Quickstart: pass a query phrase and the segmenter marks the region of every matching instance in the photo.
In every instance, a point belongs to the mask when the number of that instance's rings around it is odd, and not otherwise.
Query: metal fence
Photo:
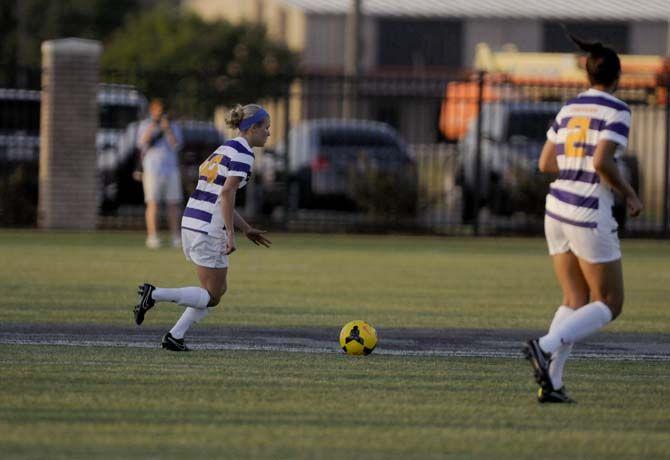
[[[563,103],[587,88],[578,86],[537,81],[511,82],[481,74],[469,79],[446,79],[370,77],[354,81],[343,78],[306,77],[294,81],[288,96],[290,132],[301,133],[288,137],[288,159],[286,167],[293,179],[289,184],[289,205],[293,202],[291,190],[301,182],[311,182],[311,190],[321,197],[329,190],[318,181],[348,182],[352,187],[352,208],[344,211],[312,199],[307,206],[288,206],[287,226],[313,230],[333,228],[356,230],[368,228],[454,234],[497,234],[538,233],[542,231],[545,197],[552,177],[538,172],[537,162],[548,128]],[[624,202],[620,199],[613,211],[625,233],[632,235],[668,235],[668,109],[667,86],[624,86],[616,94],[631,106],[633,120],[628,151],[619,161],[620,169],[638,191],[646,206],[644,215],[637,219],[626,219]],[[379,178],[379,170],[360,168],[361,158],[374,157],[373,152],[357,139],[348,119],[381,121],[393,127],[413,165],[405,167],[391,161],[386,166],[412,170],[414,183],[396,182],[397,187],[387,191],[380,183],[372,203],[369,194],[356,194],[355,179],[363,177],[371,189]],[[349,146],[349,172],[329,175],[325,172],[332,154],[327,153],[327,147],[315,144],[314,138],[328,139],[328,131],[339,133],[340,143]],[[391,212],[389,205],[409,196],[417,198],[413,206]],[[305,130],[317,134],[307,144]],[[367,125],[359,122],[360,130]]]
[[[459,235],[537,234],[542,231],[544,200],[551,177],[538,172],[537,161],[547,128],[564,102],[586,88],[573,85],[539,82],[510,82],[480,74],[470,78],[430,78],[414,76],[371,76],[355,79],[339,76],[304,76],[286,81],[281,92],[260,101],[272,115],[272,135],[266,149],[256,155],[255,177],[239,199],[243,212],[269,228],[292,231],[405,232]],[[99,96],[100,118],[97,153],[100,179],[100,227],[139,228],[143,226],[142,190],[132,176],[137,157],[133,139],[135,122],[144,115],[148,95],[137,87],[138,74],[103,73]],[[616,94],[631,106],[633,121],[627,154],[619,161],[623,171],[638,190],[646,209],[640,218],[626,220],[621,205],[615,209],[627,235],[670,236],[668,210],[669,100],[667,82],[652,86],[626,86]],[[34,225],[39,134],[39,90],[0,89],[0,226]],[[205,115],[197,99],[208,90],[190,86],[183,92],[174,84],[172,115],[182,124],[187,140],[181,155],[185,197],[194,188],[199,162],[225,137],[234,135],[222,126],[226,107]],[[157,75],[169,86],[170,74]]]

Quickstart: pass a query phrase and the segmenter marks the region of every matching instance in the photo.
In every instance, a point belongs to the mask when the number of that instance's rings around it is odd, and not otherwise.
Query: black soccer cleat
[[[141,325],[144,320],[144,317],[147,311],[155,305],[155,301],[152,297],[152,292],[156,289],[153,285],[146,283],[142,285],[138,286],[138,292],[139,300],[137,304],[134,309],[134,315],[135,321],[137,325]]]
[[[530,362],[534,370],[534,376],[536,381],[543,390],[550,391],[554,390],[549,374],[550,354],[544,352],[541,348],[537,339],[533,339],[526,342],[523,351],[525,356]]]
[[[566,391],[564,386],[557,390],[547,390],[540,388],[538,392],[538,403],[576,403],[576,401],[569,396]]]
[[[170,332],[167,332],[162,339],[161,347],[168,350],[173,351],[181,352],[186,351],[191,351],[185,344],[183,339],[177,339],[172,336]]]

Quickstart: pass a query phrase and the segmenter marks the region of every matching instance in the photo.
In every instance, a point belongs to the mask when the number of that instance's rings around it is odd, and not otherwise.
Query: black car
[[[384,123],[366,120],[320,119],[302,122],[291,130],[289,137],[289,158],[288,189],[289,207],[302,208],[356,210],[374,213],[401,214],[415,214],[418,182],[415,165],[405,144],[392,127]]]
[[[102,210],[103,214],[112,214],[122,205],[140,205],[144,203],[142,185],[136,172],[140,170],[141,157],[137,144],[137,133],[140,122],[135,122],[128,125],[118,144],[118,163],[105,180],[105,190],[110,191],[105,196]],[[201,162],[206,158],[224,142],[224,136],[211,122],[188,120],[180,120],[175,122],[182,131],[183,141],[179,157],[185,198],[196,188],[198,175],[197,171]]]

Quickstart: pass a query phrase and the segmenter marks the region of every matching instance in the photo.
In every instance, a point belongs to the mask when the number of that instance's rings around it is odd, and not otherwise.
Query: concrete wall
[[[207,20],[220,19],[225,19],[233,23],[239,23],[244,21],[257,22],[260,18],[260,13],[261,5],[259,1],[255,0],[185,0],[182,5],[188,9],[195,11],[202,17]]]
[[[488,43],[493,51],[499,51],[502,46],[509,43],[515,44],[519,51],[530,52],[542,51],[543,34],[541,21],[533,20],[495,19],[469,19],[464,21],[464,63],[464,67],[469,68],[473,67],[476,45],[481,42]]]
[[[631,24],[630,33],[630,54],[640,54],[661,55],[670,56],[670,49],[669,22],[660,22],[637,22]]]
[[[212,20],[223,19],[235,24],[243,22],[258,23],[265,25],[271,38],[285,43],[292,50],[301,54],[305,48],[306,32],[305,14],[300,10],[275,0],[184,0],[183,7],[193,11],[206,20]]]
[[[346,20],[345,16],[341,15],[319,14],[310,14],[308,17],[306,31],[306,46],[303,52],[303,58],[302,63],[304,67],[310,71],[320,70],[343,71],[345,64],[346,38],[345,39]]]

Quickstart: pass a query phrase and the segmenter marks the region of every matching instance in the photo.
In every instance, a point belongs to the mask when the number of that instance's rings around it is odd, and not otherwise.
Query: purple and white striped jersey
[[[614,229],[617,225],[612,215],[612,207],[614,203],[613,191],[607,184],[602,182],[593,165],[593,157],[596,145],[601,140],[609,140],[618,144],[614,157],[618,157],[626,150],[631,119],[631,113],[627,104],[608,93],[590,88],[569,101],[560,110],[553,124],[547,132],[547,139],[555,144],[559,171],[558,177],[551,185],[546,200],[546,215],[569,224],[587,228],[594,228],[604,225]]]
[[[191,195],[184,211],[181,224],[182,228],[217,237],[224,235],[224,224],[221,206],[221,191],[227,176],[238,176],[242,178],[238,188],[244,187],[249,181],[254,161],[254,153],[244,137],[237,137],[224,143],[201,164],[199,170],[199,179],[196,189]]]

